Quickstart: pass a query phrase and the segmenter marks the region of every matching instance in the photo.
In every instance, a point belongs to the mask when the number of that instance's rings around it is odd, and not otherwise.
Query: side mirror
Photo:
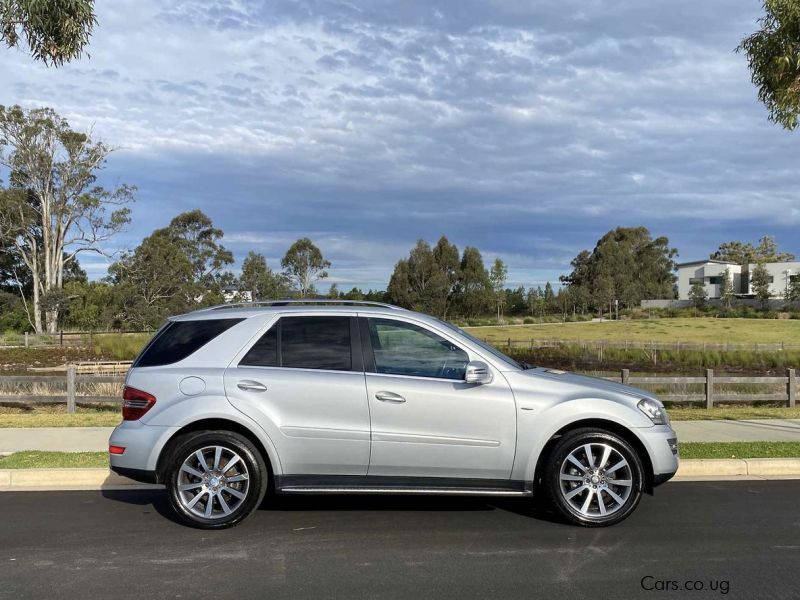
[[[489,367],[485,362],[479,361],[471,361],[466,365],[465,380],[466,383],[479,385],[491,383],[493,379],[492,373]]]

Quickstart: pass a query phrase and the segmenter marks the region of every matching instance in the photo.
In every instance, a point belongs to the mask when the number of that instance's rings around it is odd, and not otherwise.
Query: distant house
[[[223,296],[226,303],[235,302],[253,302],[253,295],[252,291],[246,290],[240,290],[233,286],[226,286],[223,290]]]
[[[688,300],[692,285],[698,282],[703,283],[709,299],[717,299],[721,297],[721,291],[724,274],[727,269],[732,277],[734,294],[740,298],[753,298],[754,294],[749,276],[756,264],[742,265],[726,261],[712,260],[702,260],[678,264],[678,294],[679,300]],[[781,262],[765,263],[765,267],[770,275],[770,291],[773,298],[780,299],[785,298],[790,282],[800,278],[800,260],[799,261]]]

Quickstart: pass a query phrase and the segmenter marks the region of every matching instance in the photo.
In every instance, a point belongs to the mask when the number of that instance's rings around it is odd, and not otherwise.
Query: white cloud
[[[276,257],[292,239],[315,231],[347,274],[343,282],[363,277],[385,280],[391,265],[420,237],[434,239],[442,233],[515,257],[515,268],[532,276],[537,262],[551,273],[613,224],[644,224],[682,236],[688,223],[714,222],[703,235],[724,235],[710,229],[752,227],[752,238],[766,230],[800,224],[792,136],[767,123],[746,72],[744,58],[730,51],[754,22],[758,6],[733,8],[725,1],[662,3],[573,1],[557,4],[459,1],[296,2],[270,5],[239,0],[195,1],[118,0],[98,4],[99,25],[91,43],[91,57],[57,70],[37,65],[21,52],[4,51],[0,102],[53,106],[81,128],[93,126],[98,135],[125,150],[118,155],[134,170],[112,174],[139,185],[141,200],[128,244],[147,232],[135,228],[167,221],[178,210],[200,205],[229,231],[228,242],[238,252],[257,247]],[[531,241],[543,227],[563,229],[565,249],[553,250]],[[500,226],[511,230],[496,243],[489,235]],[[714,247],[721,240],[709,237],[703,244]],[[687,243],[700,243],[696,235],[686,235]]]

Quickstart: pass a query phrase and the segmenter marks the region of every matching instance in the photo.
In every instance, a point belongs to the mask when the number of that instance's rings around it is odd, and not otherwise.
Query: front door
[[[492,383],[481,385],[467,384],[464,379],[466,365],[472,357],[456,344],[424,326],[397,319],[379,318],[362,318],[360,322],[369,332],[368,340],[362,336],[365,348],[367,368],[366,378],[371,417],[372,441],[369,475],[497,479],[508,479],[512,468],[516,439],[516,414],[513,394],[501,374],[496,371]]]
[[[237,365],[231,366],[225,373],[226,395],[235,407],[258,422],[271,438],[276,448],[284,475],[307,474],[348,475],[366,475],[370,449],[369,413],[360,348],[354,346],[354,340],[358,340],[356,318],[347,316],[310,315],[306,316],[283,316],[249,349]]]

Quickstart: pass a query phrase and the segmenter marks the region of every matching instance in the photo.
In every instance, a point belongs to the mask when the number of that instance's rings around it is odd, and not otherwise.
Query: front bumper
[[[677,435],[670,425],[660,425],[646,428],[639,428],[635,431],[647,450],[652,465],[653,479],[653,488],[670,480],[677,472],[679,461],[677,447]]]

